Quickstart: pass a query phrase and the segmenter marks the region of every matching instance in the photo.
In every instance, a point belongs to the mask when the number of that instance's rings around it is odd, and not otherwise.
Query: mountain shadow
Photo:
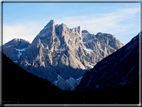
[[[25,71],[11,60],[3,54],[2,55],[2,98],[3,104],[107,104],[120,103],[137,104],[138,102],[138,93],[137,88],[138,90],[138,85],[133,86],[127,85],[117,87],[105,90],[101,90],[97,91],[93,90],[79,91],[73,90],[75,91],[64,91],[56,87],[56,86],[45,80]]]

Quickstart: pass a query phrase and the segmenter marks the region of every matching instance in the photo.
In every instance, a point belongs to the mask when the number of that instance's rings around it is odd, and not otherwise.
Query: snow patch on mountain
[[[18,57],[18,60],[22,54],[19,50],[17,57]]]
[[[14,50],[18,51],[18,56],[17,54],[18,60],[22,54],[23,50],[24,52],[26,48],[22,48],[24,49],[16,49]]]
[[[57,80],[52,83],[57,86],[57,84],[59,81],[61,77],[59,74],[57,77]]]
[[[89,64],[88,67],[89,65],[92,69],[94,66]]]
[[[26,48],[22,48],[24,49],[16,49],[14,50],[21,51],[25,51]]]
[[[73,78],[71,77],[65,81],[67,82],[67,83],[71,85],[71,90],[74,90],[78,84],[77,85],[77,81]]]
[[[76,79],[77,83],[79,84],[82,78],[83,77],[78,77],[80,78]]]
[[[12,62],[17,63],[19,61],[14,61]]]
[[[72,77],[68,78],[70,79],[65,80],[67,84],[68,83],[71,87],[70,89],[73,90],[75,89],[77,85],[79,85],[80,82],[82,77],[77,78],[79,79],[75,79]],[[56,85],[57,86],[58,86],[58,82],[63,79],[59,74],[57,77],[57,81],[56,79],[52,84]]]
[[[89,48],[84,48],[85,51],[93,52],[93,50]]]

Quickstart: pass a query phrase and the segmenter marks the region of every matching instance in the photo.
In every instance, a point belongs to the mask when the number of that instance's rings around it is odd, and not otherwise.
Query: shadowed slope
[[[92,89],[95,90],[104,89],[108,87],[111,88],[109,87],[121,86],[129,84],[138,84],[139,82],[139,35],[135,36],[130,42],[120,49],[112,54],[101,61],[91,70],[84,74],[83,79],[82,77],[81,82],[79,86],[77,86],[77,90],[88,90]]]

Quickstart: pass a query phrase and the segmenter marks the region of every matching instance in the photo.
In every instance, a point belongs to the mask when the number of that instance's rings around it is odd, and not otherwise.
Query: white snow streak
[[[79,84],[82,78],[83,77],[78,77],[80,78],[76,79],[77,83]]]
[[[17,63],[19,61],[14,61],[12,62]]]
[[[89,48],[84,48],[84,50],[93,52],[93,50]]]
[[[14,49],[18,51],[18,56],[17,54],[18,60],[22,54],[23,50],[24,52],[26,48],[22,48],[24,49]]]
[[[59,74],[57,77],[58,80],[54,81],[53,84],[57,86],[58,81],[59,83],[60,78],[62,78]]]
[[[87,66],[90,66],[92,68],[95,66],[89,65]]]
[[[18,52],[18,56],[17,54],[18,60],[22,54],[21,52]]]
[[[24,49],[15,49],[18,51],[25,51],[26,48],[22,48]]]

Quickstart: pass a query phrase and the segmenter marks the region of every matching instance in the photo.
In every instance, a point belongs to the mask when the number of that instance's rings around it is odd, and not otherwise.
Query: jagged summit
[[[86,30],[82,30],[82,33],[90,33]]]
[[[8,44],[10,43],[21,42],[26,42],[30,44],[30,42],[21,38],[15,38],[10,41],[6,43],[5,44],[9,43]]]
[[[15,38],[11,41],[25,41],[23,39],[19,38]]]
[[[47,29],[46,28],[55,26],[55,21],[54,20],[50,20],[48,24],[43,28]]]
[[[118,49],[122,47],[124,45],[118,41],[120,40],[117,40],[115,36],[111,34],[107,33],[103,33],[99,32],[94,36],[102,42],[104,42],[110,46],[116,49]],[[115,42],[114,43],[114,41],[115,41]]]
[[[20,45],[25,45],[25,44],[27,45],[27,44],[30,45],[31,43],[29,41],[26,41],[27,40],[21,39],[21,38],[15,38],[10,41],[4,44],[3,47],[7,47],[7,46],[17,46],[21,48],[23,48],[24,46],[20,46]],[[19,45],[19,46],[18,45]]]
[[[98,32],[95,36],[100,39],[103,39],[108,38],[114,40],[114,39],[117,40],[115,36],[109,33],[106,33]],[[121,44],[123,45],[122,42]]]
[[[64,23],[62,23],[58,25],[64,26],[68,26]]]

